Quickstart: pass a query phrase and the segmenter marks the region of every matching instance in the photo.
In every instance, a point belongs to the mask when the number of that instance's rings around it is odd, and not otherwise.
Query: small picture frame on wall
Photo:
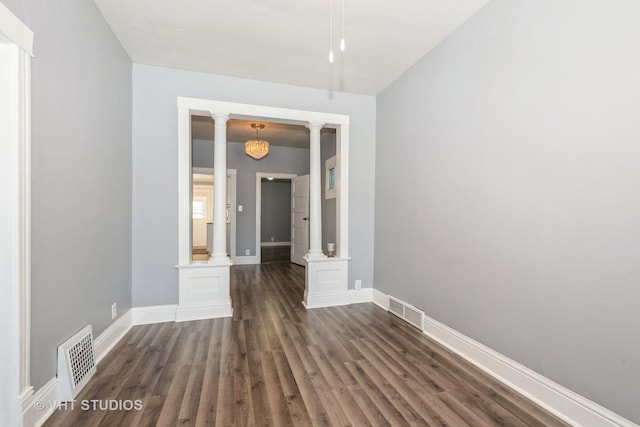
[[[329,199],[336,198],[337,177],[336,162],[336,156],[333,156],[325,161],[325,199]]]

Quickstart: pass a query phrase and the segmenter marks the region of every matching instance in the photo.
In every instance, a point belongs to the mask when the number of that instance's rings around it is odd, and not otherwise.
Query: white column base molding
[[[150,306],[140,307],[135,307],[132,309],[133,315],[133,325],[142,325],[159,323],[172,322],[176,321],[176,313],[177,307],[176,303],[171,305]]]
[[[576,393],[484,345],[445,325],[425,315],[423,333],[529,399],[571,425],[588,426],[619,427],[639,427],[638,425],[590,400]],[[389,296],[379,291],[373,289],[373,302],[385,310],[389,310]]]
[[[94,340],[94,352],[96,360],[97,365],[108,353],[126,334],[131,328],[133,324],[132,319],[132,310],[129,310],[125,313],[113,323]]]
[[[350,304],[348,285],[348,259],[334,258],[324,258],[319,260],[307,259],[304,299],[303,303],[306,308],[315,308],[345,305]]]
[[[258,264],[256,256],[237,256],[232,258],[232,261],[233,265],[251,265]]]
[[[232,313],[230,294],[230,262],[215,264],[210,262],[205,264],[192,264],[185,266],[179,266],[179,303],[177,307],[175,321],[181,321],[197,320],[223,317],[230,317]]]
[[[362,303],[373,302],[373,293],[374,289],[370,288],[362,288],[357,290],[353,289],[349,289],[349,298],[350,304],[355,304]]]
[[[218,304],[181,306],[179,305],[177,309],[175,321],[177,322],[199,320],[227,317],[231,317],[233,313],[230,300],[226,303],[222,302]]]

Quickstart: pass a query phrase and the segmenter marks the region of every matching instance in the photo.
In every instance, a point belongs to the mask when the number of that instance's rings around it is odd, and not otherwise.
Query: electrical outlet
[[[243,212],[243,205],[238,205],[238,212]]]
[[[113,303],[111,307],[111,316],[112,320],[116,318],[117,316],[117,303]]]
[[[270,239],[271,242],[274,242],[275,240],[274,236],[273,238],[272,236]]]
[[[358,290],[362,288],[362,281],[360,280],[355,280],[355,289]]]
[[[245,251],[245,255],[248,256],[250,255],[250,249],[246,249]]]

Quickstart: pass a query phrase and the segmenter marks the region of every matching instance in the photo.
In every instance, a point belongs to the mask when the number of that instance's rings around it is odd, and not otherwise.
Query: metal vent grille
[[[417,327],[421,330],[423,330],[423,317],[424,313],[421,311],[409,305],[405,305],[405,320],[410,323]]]
[[[404,317],[404,305],[400,302],[393,299],[390,299],[389,307],[389,311],[394,314],[402,318]]]
[[[394,297],[389,296],[389,312],[395,315],[404,320],[408,323],[422,330],[423,330],[424,312],[421,310]]]
[[[96,369],[93,347],[93,338],[91,325],[84,328],[64,343],[58,347],[58,378],[60,390],[60,400],[65,401],[69,401],[73,399],[86,384],[95,373]]]

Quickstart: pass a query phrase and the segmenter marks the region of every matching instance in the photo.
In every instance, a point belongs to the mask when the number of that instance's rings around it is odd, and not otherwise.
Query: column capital
[[[309,122],[306,126],[308,129],[313,130],[321,130],[324,125],[324,123],[315,123]]]
[[[226,123],[229,119],[229,114],[227,113],[222,113],[211,111],[209,112],[216,123]]]

